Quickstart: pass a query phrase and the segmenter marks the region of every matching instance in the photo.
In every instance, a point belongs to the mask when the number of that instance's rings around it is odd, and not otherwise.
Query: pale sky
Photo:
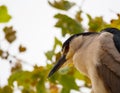
[[[13,46],[17,46],[18,44],[22,44],[26,46],[27,47],[27,51],[25,54],[19,55],[18,56],[31,64],[35,64],[36,63],[39,65],[45,65],[45,61],[46,61],[44,54],[46,51],[51,49],[53,44],[54,36],[56,36],[60,38],[60,32],[59,30],[54,28],[54,23],[55,25],[56,20],[53,18],[54,14],[59,12],[58,10],[54,9],[48,5],[47,0],[0,0],[0,5],[4,5],[3,4],[7,6],[9,13],[12,17],[11,21],[9,23],[5,24],[0,24],[0,28],[3,28],[5,25],[10,26],[12,25],[15,30],[17,31],[17,35],[18,39],[14,44]],[[85,0],[84,4],[83,2],[82,10],[86,13],[88,13],[92,15],[92,17],[99,16],[104,16],[104,19],[108,22],[109,22],[111,18],[116,18],[116,13],[120,13],[120,0]],[[6,79],[8,77],[9,73],[9,69],[5,69],[11,67],[6,63],[8,62],[0,62],[0,84],[2,85],[6,83],[7,82]],[[74,11],[69,11],[69,14],[72,15],[77,11],[77,8],[75,8]],[[70,1],[74,1],[78,2],[77,5],[81,5],[81,1],[83,0],[72,0]],[[12,52],[17,53],[14,51],[12,51],[16,48],[11,46]],[[85,26],[88,24],[84,23]]]

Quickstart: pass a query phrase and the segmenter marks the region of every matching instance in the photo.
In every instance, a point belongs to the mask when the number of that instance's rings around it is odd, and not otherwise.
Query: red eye
[[[66,46],[64,52],[67,53],[68,53],[69,50],[69,46]]]

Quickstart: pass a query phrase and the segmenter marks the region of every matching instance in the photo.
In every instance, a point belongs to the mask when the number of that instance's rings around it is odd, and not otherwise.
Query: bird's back
[[[119,30],[112,28],[110,29],[106,29],[102,32],[103,34],[106,33],[107,35],[102,37],[101,40],[101,50],[103,51],[100,56],[100,62],[101,64],[97,66],[97,70],[99,75],[103,81],[106,88],[111,92],[108,93],[120,93],[120,34]]]

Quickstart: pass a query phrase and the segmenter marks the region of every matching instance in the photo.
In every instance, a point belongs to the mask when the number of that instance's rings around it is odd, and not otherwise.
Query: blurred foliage
[[[50,78],[48,79],[47,77],[49,72],[55,63],[57,62],[61,55],[61,53],[56,51],[58,47],[62,47],[62,41],[55,37],[54,40],[54,44],[52,49],[47,51],[45,54],[47,61],[47,62],[46,66],[36,66],[38,65],[33,66],[33,70],[31,71],[24,71],[22,67],[22,63],[24,63],[24,60],[18,58],[17,55],[10,54],[9,49],[8,47],[8,50],[5,50],[0,47],[0,55],[1,59],[3,59],[7,61],[12,65],[14,64],[11,69],[11,74],[9,78],[8,79],[8,85],[3,86],[5,87],[0,87],[0,93],[13,93],[13,92],[17,86],[17,89],[21,91],[21,93],[70,93],[71,89],[73,89],[79,91],[82,87],[86,87],[90,88],[91,87],[91,83],[89,79],[85,76],[75,69],[73,65],[69,65],[62,68],[58,71]],[[120,29],[120,14],[116,14],[118,15],[118,18],[116,19],[112,19],[110,23],[105,22],[102,16],[97,17],[93,18],[90,14],[86,14],[83,10],[76,11],[76,14],[72,17],[69,16],[68,10],[70,10],[70,8],[72,12],[72,7],[76,6],[76,3],[65,0],[54,0],[54,2],[52,2],[48,1],[51,7],[65,12],[63,13],[59,13],[55,14],[54,18],[57,19],[55,26],[56,27],[61,29],[61,34],[62,38],[66,38],[66,34],[67,35],[71,36],[69,35],[85,32],[83,31],[87,30],[91,32],[97,32],[107,27],[115,27],[119,29]],[[15,40],[17,39],[16,35],[17,31],[14,30],[13,26],[5,26],[3,30],[4,36],[3,41],[4,39],[7,43],[8,41],[9,46],[13,46],[13,41],[15,44]],[[0,21],[1,23],[8,22],[11,18],[11,17],[8,13],[6,6],[0,6]],[[85,14],[88,19],[88,28],[84,27],[83,26],[82,22],[84,21],[84,18],[80,15]],[[18,51],[20,53],[24,53],[27,49],[25,46],[20,44],[18,47],[18,50],[15,51]],[[81,86],[76,83],[76,80],[81,80],[85,82],[84,85]],[[15,60],[9,60],[9,57],[11,57]]]
[[[77,11],[75,16],[75,20],[79,22],[80,24],[83,20],[83,18],[81,17],[82,11],[82,10],[78,11]]]
[[[13,93],[13,90],[11,86],[7,85],[7,86],[2,87],[4,88],[0,88],[0,93]]]
[[[64,14],[59,14],[61,13],[57,14],[54,16],[54,17],[58,19],[58,21],[55,25],[55,27],[61,28],[62,30],[62,36],[65,36],[67,34],[76,34],[84,31],[83,30],[81,23],[79,23],[75,20]]]
[[[54,2],[52,4],[49,0],[48,2],[51,6],[57,9],[64,10],[68,11],[66,10],[68,10],[75,5],[75,3],[65,0],[58,0],[60,1],[54,0]]]
[[[26,47],[25,47],[21,45],[19,47],[19,52],[25,52],[26,51]]]
[[[2,5],[1,7],[0,5],[0,23],[4,23],[9,21],[11,18],[11,17],[8,13],[6,6]]]
[[[113,19],[111,20],[111,24],[110,24],[112,27],[120,29],[120,14],[117,14],[118,18],[119,19]]]
[[[102,16],[93,18],[88,14],[87,15],[87,16],[89,20],[88,24],[89,28],[89,31],[92,32],[96,32],[97,30],[97,32],[102,30],[103,29],[107,27],[110,27],[109,24],[104,21]]]
[[[15,39],[16,41],[16,31],[14,31],[12,26],[10,27],[5,27],[3,30],[5,34],[5,39],[10,43],[12,43]]]

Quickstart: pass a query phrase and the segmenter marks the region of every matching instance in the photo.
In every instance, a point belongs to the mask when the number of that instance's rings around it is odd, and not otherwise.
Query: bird
[[[51,77],[55,72],[59,70],[59,69],[64,63],[69,62],[73,63],[76,69],[88,77],[91,81],[92,89],[91,93],[120,93],[120,30],[116,28],[106,28],[104,29],[103,29],[99,32],[86,32],[75,34],[71,36],[63,43],[61,52],[62,51],[60,59],[58,61],[51,70],[48,75],[48,77]]]

